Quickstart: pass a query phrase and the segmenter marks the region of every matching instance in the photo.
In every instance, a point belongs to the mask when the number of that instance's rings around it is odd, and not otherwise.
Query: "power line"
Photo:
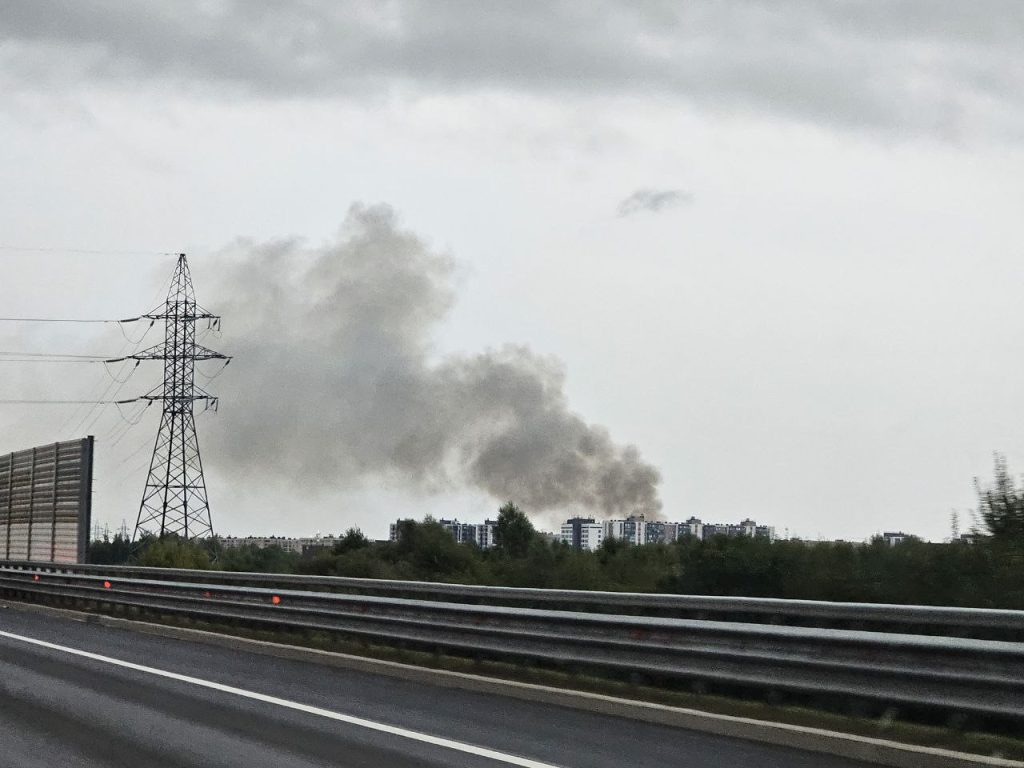
[[[195,383],[197,361],[222,360],[222,367],[213,374],[199,373],[209,380],[219,377],[232,358],[196,343],[196,321],[207,320],[206,333],[220,337],[220,318],[197,303],[185,254],[173,254],[178,257],[165,302],[152,311],[131,318],[115,319],[51,317],[0,317],[0,323],[117,324],[126,341],[120,354],[112,356],[27,352],[0,352],[0,363],[103,363],[111,379],[98,399],[0,399],[0,405],[77,406],[61,428],[73,423],[91,430],[106,412],[101,406],[115,405],[122,423],[107,431],[115,446],[142,421],[149,406],[159,400],[162,405],[161,421],[153,451],[148,461],[149,468],[133,539],[146,532],[171,533],[188,538],[213,534],[213,529],[195,423],[195,402],[204,401],[206,410],[217,410],[218,400]],[[143,361],[163,360],[164,374],[162,385],[138,397],[117,399],[121,390]],[[163,342],[139,351],[139,347],[158,319],[166,326]],[[137,342],[126,334],[124,326],[144,320],[151,321]],[[124,379],[119,378],[108,366],[119,363],[130,367]],[[144,407],[127,416],[120,406],[144,403]],[[25,250],[55,252],[59,249],[20,249],[0,244],[0,250]],[[136,457],[143,445],[120,462],[119,467]],[[67,252],[107,253],[82,249],[63,249]]]
[[[128,435],[132,433],[133,429],[144,422],[147,412],[147,408],[143,407],[135,421],[129,424],[115,437],[110,437],[112,448],[121,443]],[[151,440],[147,439],[145,444],[152,444]],[[150,401],[147,406],[152,404]]]
[[[110,430],[105,439],[111,441],[111,447],[115,446],[136,426],[141,423],[146,413],[147,409],[151,406],[153,401],[146,401],[145,405],[138,409],[137,413],[133,416],[126,416],[120,405],[116,406],[121,420]]]
[[[76,431],[88,421],[98,406],[93,405],[90,409],[79,405],[62,423],[59,431],[63,433],[72,423],[77,424]],[[115,398],[119,393],[123,383],[115,388],[116,376],[110,375],[110,367],[106,365],[103,367],[112,380],[106,384],[98,395],[99,399]],[[130,347],[133,351],[137,351],[139,347],[153,327],[155,319],[150,324],[138,342],[133,342],[128,338],[118,351],[118,355],[123,355]],[[131,378],[139,364],[137,363],[129,371],[124,381]],[[124,326],[119,326],[123,332]]]
[[[12,245],[0,245],[0,250],[31,253],[57,253],[95,255],[113,255],[178,256],[179,252],[162,252],[147,250],[110,250],[52,247],[27,247]]]
[[[232,360],[228,359],[224,361],[222,366],[212,375],[204,373],[196,367],[196,372],[208,383],[218,378],[225,370]]]
[[[136,459],[146,448],[151,449],[153,443],[152,439],[148,438],[115,465],[114,469],[117,473],[114,477],[115,482],[119,483],[123,480],[139,471],[148,467],[150,462],[149,456],[147,456],[145,463],[141,465],[135,463],[131,468],[123,469],[127,463]]]
[[[104,387],[102,392],[97,399],[102,400],[111,399],[118,396],[119,389],[114,388],[118,385],[112,377],[110,382]],[[74,431],[77,432],[82,429],[99,407],[98,402],[92,404],[91,408],[85,409],[85,415],[81,417],[81,421],[76,421]],[[75,418],[82,411],[75,410]],[[90,421],[89,426],[93,426]]]
[[[0,356],[11,356],[41,358],[49,358],[51,357],[60,358],[83,359],[101,361],[108,359],[110,356],[94,355],[88,355],[69,353],[42,353],[19,351],[0,351]]]
[[[119,405],[137,402],[148,398],[142,397],[120,400],[70,400],[48,399],[39,400],[23,399],[0,399],[0,404],[41,405]]]
[[[124,385],[132,377],[139,365],[137,362],[136,365],[129,370],[128,374],[123,380],[119,380],[116,376],[110,374],[110,369],[105,364],[105,369],[111,377],[111,382],[100,397],[102,399],[116,399]],[[95,424],[103,413],[96,405],[89,409],[77,427],[75,431],[90,430]]]
[[[112,373],[110,367],[111,361],[106,360],[104,361],[105,370],[112,380],[123,385],[130,378],[141,363],[140,361],[136,361],[136,365],[130,368],[127,376],[123,379],[119,379],[116,374]],[[115,390],[115,395],[118,393]]]
[[[95,355],[83,355],[55,353],[7,352],[0,352],[0,363],[33,363],[37,364],[54,363],[65,363],[88,364],[103,363],[107,361],[107,357]]]
[[[87,363],[91,364],[103,363],[106,367],[109,375],[109,364],[122,363],[135,358],[129,357],[115,357],[96,355],[83,355],[55,353],[7,352],[0,352],[0,363]],[[115,375],[111,374],[111,378],[119,381]]]
[[[124,324],[136,322],[145,319],[149,319],[145,315],[136,317],[121,319],[93,319],[71,318],[5,317],[0,317],[0,322],[21,323],[64,323],[87,324]]]
[[[105,362],[102,360],[76,359],[50,359],[28,358],[5,358],[0,360],[0,363],[25,363],[48,364],[75,363],[79,364],[84,363],[94,363]]]
[[[153,327],[156,321],[154,318],[138,340],[132,340],[127,334],[125,327],[126,323],[119,323],[117,327],[118,327],[127,342],[136,346],[142,343],[146,336]]]

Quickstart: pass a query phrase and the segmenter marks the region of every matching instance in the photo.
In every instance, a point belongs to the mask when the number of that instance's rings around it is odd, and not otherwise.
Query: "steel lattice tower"
[[[164,308],[144,316],[151,319],[165,321],[165,342],[133,355],[127,359],[164,361],[164,378],[162,384],[142,399],[162,402],[162,416],[133,539],[143,534],[177,535],[187,539],[212,535],[213,530],[194,415],[196,401],[204,401],[207,409],[217,409],[217,399],[195,385],[195,365],[197,360],[219,359],[229,363],[231,358],[196,344],[196,321],[205,319],[214,328],[219,327],[220,318],[209,313],[197,304],[185,254],[180,254]]]

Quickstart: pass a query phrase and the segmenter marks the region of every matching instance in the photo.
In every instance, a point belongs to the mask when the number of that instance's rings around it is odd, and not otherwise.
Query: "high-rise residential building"
[[[691,516],[686,522],[681,524],[681,528],[679,533],[679,537],[690,536],[702,541],[704,535],[704,526],[701,520],[695,517]]]
[[[645,544],[652,544],[661,543],[670,544],[676,542],[679,538],[686,535],[686,529],[684,523],[657,521],[647,521],[645,527]]]
[[[637,545],[646,543],[646,520],[644,515],[634,515],[624,519],[610,520],[605,522],[605,538],[616,538]]]
[[[400,537],[403,523],[413,524],[415,521],[410,518],[405,519],[400,519],[394,522],[389,525],[389,541],[393,542],[397,542]]]
[[[476,525],[476,542],[479,547],[483,549],[487,549],[496,545],[496,529],[497,523],[493,520],[485,520],[484,523]]]
[[[435,521],[453,536],[457,543],[472,543],[484,549],[493,547],[496,542],[496,521],[486,520],[480,524],[460,522],[456,519],[442,519]],[[402,524],[415,522],[411,520],[399,520],[389,525],[389,541],[398,541],[401,534]]]
[[[736,537],[742,536],[767,538],[773,541],[775,537],[775,529],[771,526],[759,525],[751,519],[746,519],[738,524],[702,523],[702,534],[701,538],[705,540],[717,535]]]
[[[261,537],[255,536],[239,537],[227,536],[219,538],[223,547],[231,549],[243,547],[253,547],[259,549],[263,549],[276,546],[287,552],[303,555],[314,555],[319,552],[331,550],[342,538],[331,535],[318,535],[311,537],[293,537],[277,536]]]
[[[467,523],[462,523],[456,519],[449,520],[445,519],[441,519],[436,522],[449,531],[457,543],[476,543],[477,539],[477,526]]]
[[[577,549],[593,551],[600,547],[604,539],[604,524],[596,522],[594,518],[587,518],[575,517],[567,520],[562,524],[559,537],[560,541]]]
[[[885,542],[891,546],[895,546],[911,538],[911,535],[900,531],[898,532],[885,532],[881,535]]]

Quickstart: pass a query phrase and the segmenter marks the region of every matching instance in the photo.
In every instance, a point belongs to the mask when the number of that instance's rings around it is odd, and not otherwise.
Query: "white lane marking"
[[[2,637],[152,675],[169,679],[250,699],[401,737],[458,751],[525,768],[558,768],[553,765],[481,747],[365,719],[293,701],[126,661],[0,630]]]

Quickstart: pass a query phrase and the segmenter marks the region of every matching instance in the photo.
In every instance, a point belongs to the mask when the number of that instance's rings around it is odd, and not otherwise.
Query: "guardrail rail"
[[[999,722],[1018,730],[1024,723],[1024,642],[991,637],[1019,638],[1024,626],[1024,612],[931,607],[504,588],[340,578],[86,565],[62,565],[0,561],[0,594],[7,598],[153,616],[175,617],[289,632],[313,632],[380,645],[408,647],[460,656],[507,661],[704,690],[736,691],[809,700],[845,700],[872,709]]]

